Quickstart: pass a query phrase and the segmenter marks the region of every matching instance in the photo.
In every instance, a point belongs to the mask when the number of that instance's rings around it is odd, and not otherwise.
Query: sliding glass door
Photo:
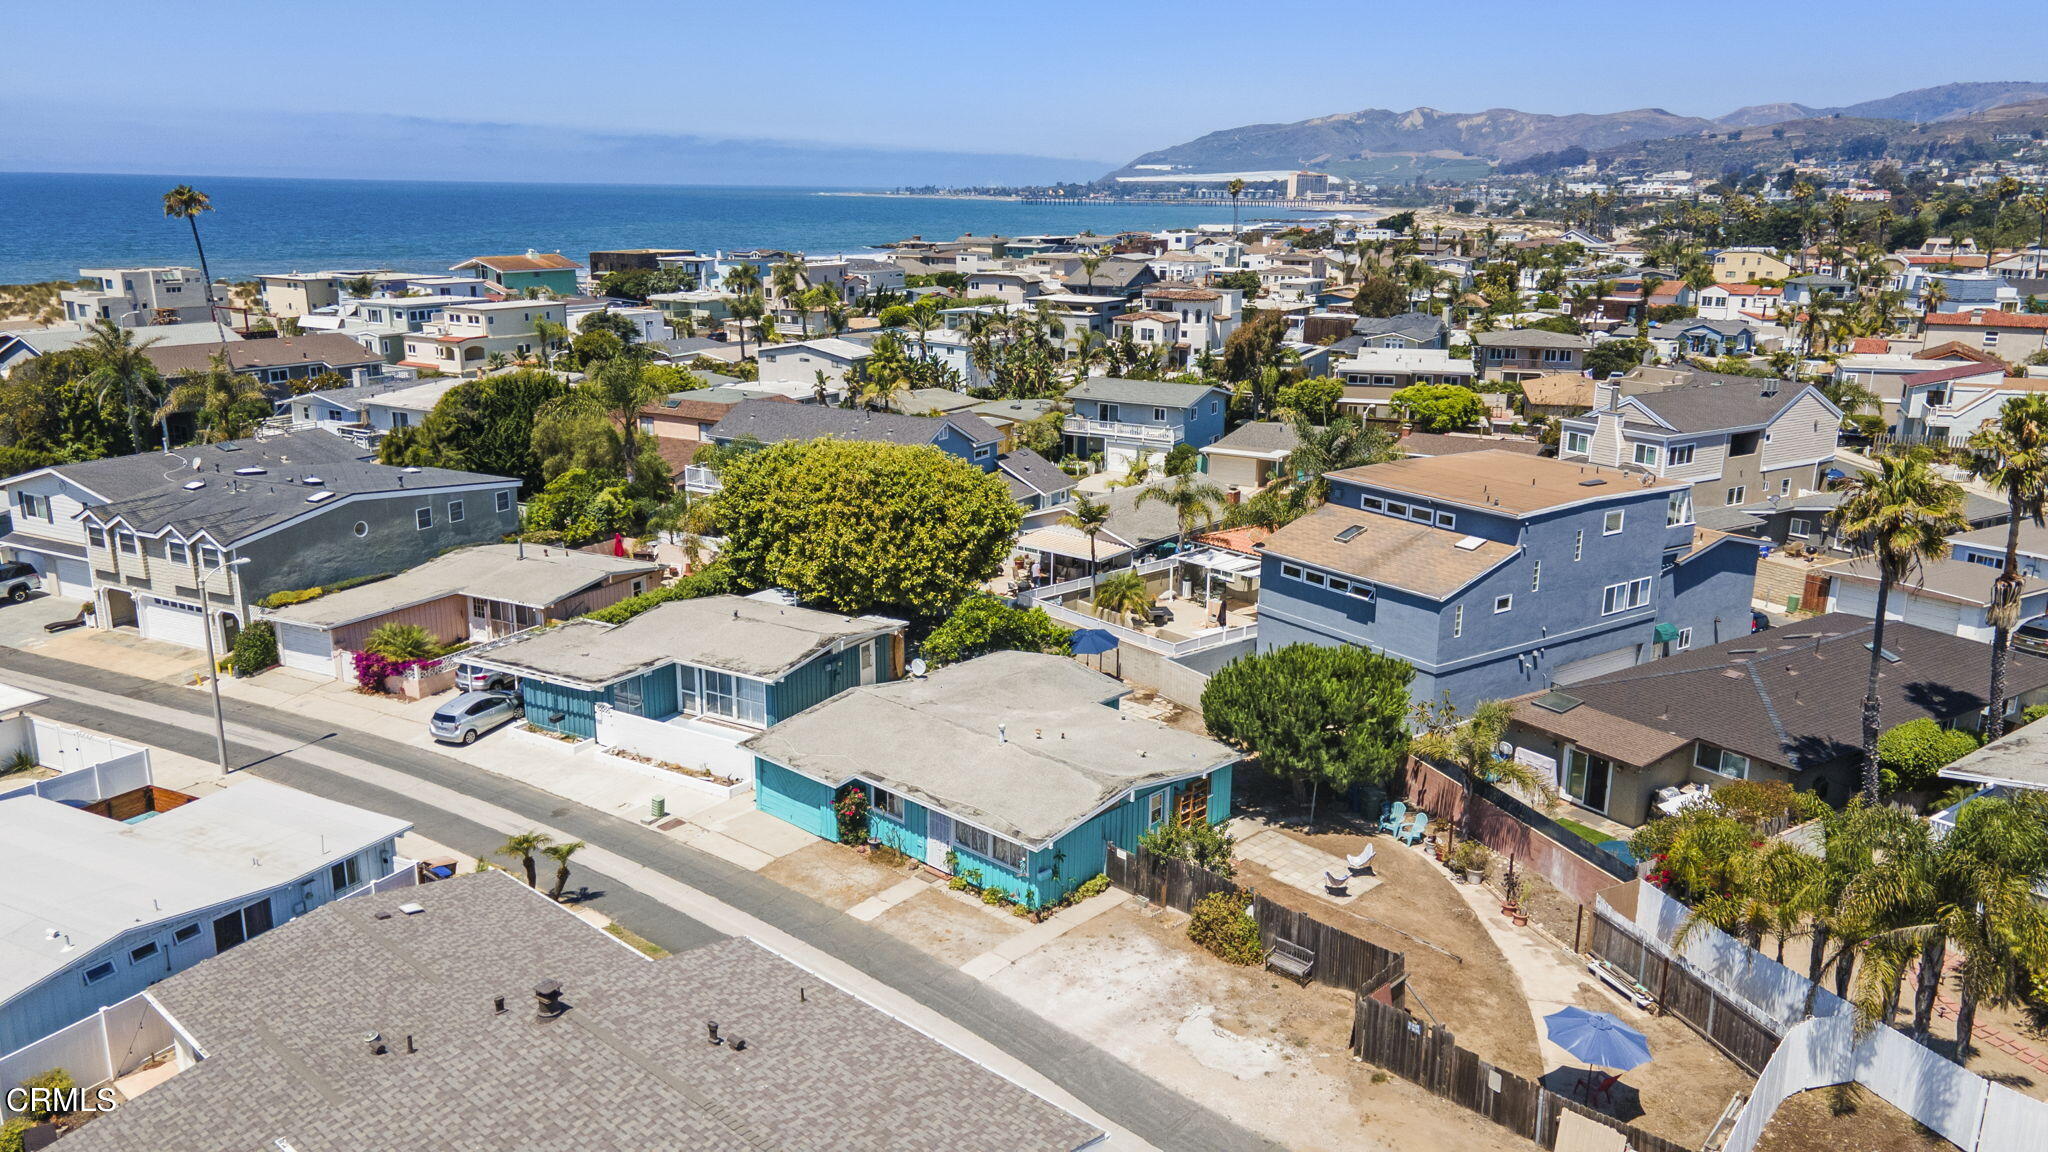
[[[1605,814],[1613,765],[1606,759],[1573,747],[1567,749],[1563,790],[1570,799],[1584,807]]]

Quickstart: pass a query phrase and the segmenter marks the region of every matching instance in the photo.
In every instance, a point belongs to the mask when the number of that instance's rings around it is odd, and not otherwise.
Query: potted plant
[[[1518,907],[1522,884],[1517,872],[1515,859],[1512,855],[1503,878],[1502,888],[1503,898],[1502,912],[1518,926],[1526,926],[1528,916]]]
[[[1492,851],[1476,840],[1469,839],[1460,842],[1452,851],[1448,863],[1455,873],[1459,874],[1463,882],[1476,885],[1483,883],[1492,857]]]

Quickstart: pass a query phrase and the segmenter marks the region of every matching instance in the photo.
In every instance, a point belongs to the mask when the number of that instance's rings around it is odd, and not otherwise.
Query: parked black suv
[[[0,588],[9,602],[18,603],[25,601],[40,585],[40,575],[31,565],[22,562],[0,563]]]

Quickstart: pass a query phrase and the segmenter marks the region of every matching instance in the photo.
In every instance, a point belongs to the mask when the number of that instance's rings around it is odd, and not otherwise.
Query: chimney
[[[1607,379],[1595,383],[1593,407],[1595,412],[1605,411],[1612,408],[1618,395],[1620,373],[1611,373]]]
[[[534,989],[536,1001],[536,1021],[544,1023],[558,1019],[569,1007],[562,1001],[562,987],[559,981],[550,979],[537,984]]]

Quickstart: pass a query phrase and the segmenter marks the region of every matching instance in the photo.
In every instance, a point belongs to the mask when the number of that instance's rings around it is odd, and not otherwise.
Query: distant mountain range
[[[1373,109],[1282,124],[1258,124],[1223,130],[1138,157],[1108,176],[1160,174],[1162,165],[1189,172],[1255,171],[1308,168],[1361,179],[1480,175],[1491,165],[1575,152],[1626,154],[1655,142],[1687,138],[1739,143],[1749,129],[1783,124],[1850,121],[1875,126],[1878,132],[1984,117],[1996,109],[2048,100],[2048,82],[1976,82],[1942,85],[1837,108],[1814,108],[1792,102],[1752,105],[1711,120],[1650,108],[1603,114],[1556,115],[1499,109],[1464,114],[1420,107],[1403,112]],[[1742,137],[1728,141],[1728,129],[1742,130]]]

